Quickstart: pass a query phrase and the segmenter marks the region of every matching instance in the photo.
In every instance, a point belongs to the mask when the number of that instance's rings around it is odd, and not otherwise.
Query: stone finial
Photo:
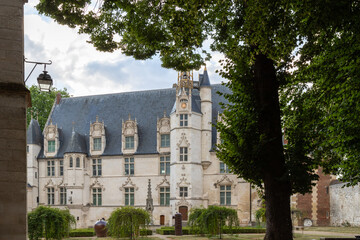
[[[128,120],[131,120],[131,116],[129,112],[128,116]]]
[[[151,213],[152,213],[154,209],[152,196],[151,191],[151,179],[148,179],[148,192],[146,202],[146,210]]]
[[[74,132],[74,127],[75,123],[76,122],[72,121],[72,132]]]
[[[96,122],[99,122],[98,118],[99,119],[97,114],[96,116]]]
[[[166,110],[164,110],[164,117],[166,117]]]

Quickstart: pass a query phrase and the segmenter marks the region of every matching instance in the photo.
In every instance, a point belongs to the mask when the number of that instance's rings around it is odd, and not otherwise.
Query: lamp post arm
[[[31,61],[27,61],[25,57],[24,62],[26,63],[30,63],[35,64],[31,71],[25,80],[24,83],[26,83],[26,82],[38,64],[39,65],[44,65],[44,71],[46,71],[46,65],[51,65],[52,63],[52,61],[51,60],[47,60],[50,62],[41,62]]]

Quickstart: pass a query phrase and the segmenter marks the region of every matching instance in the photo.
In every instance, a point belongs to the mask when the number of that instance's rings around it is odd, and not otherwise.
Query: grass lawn
[[[105,237],[107,238],[101,238],[91,237],[93,238],[87,237],[75,237],[73,238],[67,238],[64,240],[94,240],[98,239],[105,240],[119,240],[115,238]],[[137,238],[137,240],[160,240],[160,238],[154,237],[140,237],[142,238]],[[119,239],[123,239],[126,240],[130,238],[121,238]]]
[[[358,233],[360,236],[360,227],[306,227],[305,226],[304,231],[319,231],[330,232],[347,233]]]

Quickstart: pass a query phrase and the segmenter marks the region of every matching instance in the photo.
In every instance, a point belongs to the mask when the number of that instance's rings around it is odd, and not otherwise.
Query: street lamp
[[[26,63],[31,63],[35,64],[33,68],[24,82],[26,82],[30,76],[37,65],[44,65],[44,69],[43,73],[40,74],[37,79],[39,85],[40,91],[49,92],[50,92],[51,88],[52,84],[53,86],[53,81],[51,77],[46,70],[46,65],[51,65],[52,63],[52,61],[50,59],[48,63],[43,62],[27,61],[25,58],[24,61]]]

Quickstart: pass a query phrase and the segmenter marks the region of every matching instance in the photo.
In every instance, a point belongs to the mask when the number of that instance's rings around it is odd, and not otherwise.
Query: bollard
[[[176,213],[174,217],[175,219],[175,235],[177,236],[181,236],[182,234],[182,215],[180,213]]]

